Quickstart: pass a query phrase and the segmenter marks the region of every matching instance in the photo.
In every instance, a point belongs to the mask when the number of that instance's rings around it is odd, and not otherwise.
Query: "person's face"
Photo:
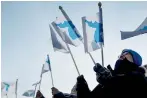
[[[128,61],[133,62],[133,58],[131,54],[127,52],[125,52],[118,58],[121,60],[125,59],[125,57]]]

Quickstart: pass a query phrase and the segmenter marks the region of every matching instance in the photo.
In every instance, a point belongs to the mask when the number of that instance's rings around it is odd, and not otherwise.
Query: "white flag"
[[[69,51],[65,43],[62,39],[58,34],[54,32],[53,28],[49,25],[50,29],[51,37],[54,50],[54,51],[58,51],[66,53],[69,53]]]
[[[121,31],[121,40],[122,40],[136,36],[140,35],[141,34],[147,33],[147,16],[146,18],[138,28],[134,31]]]
[[[49,68],[47,64],[43,64],[43,65],[40,77],[42,77],[42,73],[43,74],[49,71]]]
[[[52,22],[52,24],[56,31],[60,36],[62,39],[63,37],[65,42],[74,46],[77,46],[81,44],[81,40],[82,40],[81,36],[75,28],[75,27],[72,22],[73,21],[69,21],[64,18],[65,17],[59,17],[61,18],[56,18],[56,21]]]
[[[34,97],[35,93],[35,90],[28,90],[22,94],[24,95],[22,96],[30,97]]]
[[[45,64],[43,64],[41,75],[42,78],[42,74],[47,72],[50,71],[51,71],[51,66],[50,62],[49,55],[47,55],[47,60],[46,58]]]
[[[16,82],[1,82],[2,85],[1,90],[1,95],[4,96],[8,95],[9,94],[15,94],[16,90]]]
[[[98,49],[101,48],[104,42],[103,37],[103,24],[100,17],[101,16],[100,13],[97,13],[95,16],[87,17],[88,16],[82,17],[83,33],[84,39],[84,44],[85,52],[90,52]]]

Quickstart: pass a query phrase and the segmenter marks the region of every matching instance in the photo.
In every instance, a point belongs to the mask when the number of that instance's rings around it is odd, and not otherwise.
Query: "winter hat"
[[[121,54],[121,55],[126,52],[130,53],[133,59],[133,61],[136,65],[141,66],[142,64],[142,58],[138,52],[137,54],[137,52],[130,49],[124,49]]]

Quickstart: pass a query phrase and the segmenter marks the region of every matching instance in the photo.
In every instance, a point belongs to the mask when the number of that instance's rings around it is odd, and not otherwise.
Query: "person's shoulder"
[[[114,84],[115,86],[115,83],[123,85],[129,85],[127,86],[136,85],[146,85],[147,83],[147,81],[144,75],[138,72],[132,72],[130,73],[117,75],[112,78],[110,83]]]

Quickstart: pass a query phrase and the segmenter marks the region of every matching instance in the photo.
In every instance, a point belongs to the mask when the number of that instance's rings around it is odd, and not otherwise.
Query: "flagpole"
[[[8,98],[8,95],[6,93],[7,98]]]
[[[15,92],[16,98],[17,98],[17,93],[18,83],[18,79],[16,79],[16,83]]]
[[[76,64],[75,60],[71,51],[69,45],[65,42],[68,49],[73,61],[77,71],[77,72],[80,77],[80,73]]]
[[[100,16],[100,20],[102,24],[103,22],[102,15],[102,7],[101,9],[102,3],[100,1],[98,4]],[[101,45],[101,51],[102,63],[103,68],[104,66],[104,58],[103,51],[103,47]],[[103,23],[102,25],[102,29],[101,27],[102,31],[101,32],[103,33]],[[103,41],[104,40],[104,38],[102,34]],[[103,42],[103,43],[104,43],[105,42]]]
[[[49,65],[49,68],[51,77],[52,83],[52,87],[54,87],[53,75],[52,74],[51,65]],[[48,59],[49,61],[49,55],[47,55]]]
[[[40,78],[39,89],[40,90],[42,79],[42,75]]]
[[[96,64],[96,62],[95,62],[93,57],[92,56],[90,52],[88,52],[88,53],[94,64],[95,66]]]
[[[102,65],[104,68],[104,58],[103,51],[103,47],[101,47],[101,51],[102,61]]]
[[[45,64],[43,64],[40,77],[39,89],[40,90],[42,79],[42,73],[44,65]]]
[[[32,86],[36,85],[35,86],[34,94],[33,98],[34,98],[36,91],[37,86],[40,82],[41,81],[38,82],[33,84]]]
[[[38,84],[36,84],[35,87],[35,92],[34,93],[36,93],[36,89]],[[35,98],[35,94],[34,94],[33,98]],[[40,90],[40,89],[39,88],[39,90]]]
[[[89,51],[88,53],[89,55],[95,66],[96,64],[96,63],[93,57],[92,56],[92,55]],[[83,43],[82,41],[83,45],[85,44]]]
[[[50,71],[52,83],[52,87],[54,87],[53,77],[52,72],[53,71]]]
[[[62,6],[59,6],[59,8],[64,16],[67,16],[65,17],[67,20],[71,20],[70,19],[66,13],[63,9]],[[91,54],[89,53],[88,53],[92,60],[95,66],[95,64],[96,64]],[[76,28],[75,27],[75,29],[76,29]],[[82,40],[82,39],[81,38],[81,40]],[[82,41],[82,43],[83,43],[83,42]]]
[[[64,31],[63,34],[60,35],[63,37],[61,37],[65,43],[68,49],[73,61],[77,71],[77,72],[80,77],[80,72],[79,71],[76,63],[72,53],[69,46],[66,42],[65,40]]]

